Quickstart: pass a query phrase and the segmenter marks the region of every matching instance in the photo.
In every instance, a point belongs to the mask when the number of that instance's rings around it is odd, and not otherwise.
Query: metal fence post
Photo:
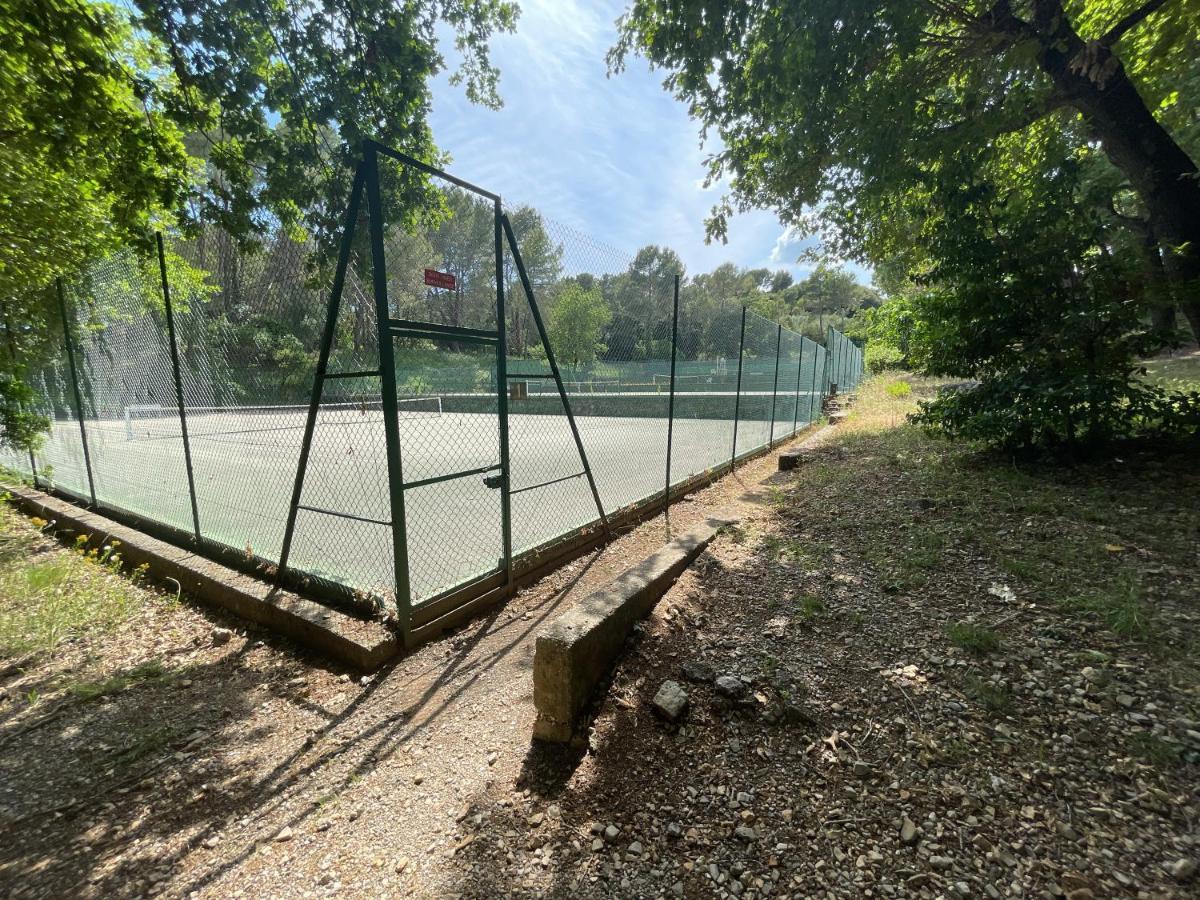
[[[746,317],[747,308],[743,304],[742,308],[739,345],[738,371],[735,396],[735,411],[733,433],[733,445],[732,449],[730,471],[734,471],[736,460],[737,437],[740,411],[740,393],[744,353],[744,344]]]
[[[389,328],[390,315],[385,257],[383,213],[377,152],[373,143],[368,141],[364,143],[365,186],[369,220],[369,233],[372,261],[372,280],[379,338],[379,355],[381,379],[381,398],[383,410],[394,561],[397,613],[405,646],[410,638],[412,604],[407,541],[404,486],[400,442],[393,338]]]
[[[500,464],[501,468],[501,502],[503,561],[507,586],[513,584],[511,502],[507,359],[506,316],[503,262],[502,204],[498,197],[494,202],[494,241],[497,313],[497,366]]]
[[[814,398],[817,392],[818,380],[818,367],[817,350],[820,349],[820,345],[813,342],[814,350],[812,364],[812,373],[810,381],[810,389],[808,393],[809,398],[808,407],[807,424],[813,423],[813,416]]]
[[[668,424],[666,454],[666,469],[664,499],[664,513],[669,506],[670,499],[673,428],[673,421],[676,381],[677,338],[680,290],[680,277],[677,272],[674,277],[673,290],[673,303],[671,345],[670,376],[668,411]]]
[[[156,232],[156,244],[159,264],[161,284],[167,327],[177,405],[180,421],[185,465],[195,538],[198,544],[201,538],[197,499],[185,409],[174,317],[166,265],[164,244],[161,232]]]
[[[798,429],[799,396],[803,362],[804,356],[804,339],[801,335],[800,346],[800,351],[798,355],[798,361],[795,394],[794,416],[792,436],[794,436]]]
[[[769,449],[774,442],[774,429],[776,413],[776,406],[778,383],[781,343],[782,325],[777,322],[777,343],[772,395],[771,422],[767,445]]]
[[[92,505],[97,505],[97,499],[84,419],[81,394],[73,344],[73,332],[68,317],[65,296],[61,278],[56,278],[56,284],[64,333],[64,340],[68,358],[68,363],[80,432],[86,473]]]

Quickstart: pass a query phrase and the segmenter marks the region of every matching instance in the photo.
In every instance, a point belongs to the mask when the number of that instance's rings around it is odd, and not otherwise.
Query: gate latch
[[[485,475],[483,479],[483,482],[486,487],[492,489],[499,489],[503,483],[503,473],[497,471],[496,473]]]

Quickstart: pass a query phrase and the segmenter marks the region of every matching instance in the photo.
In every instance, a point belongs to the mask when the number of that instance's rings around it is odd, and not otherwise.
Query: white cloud
[[[699,130],[682,105],[661,89],[662,76],[640,59],[631,58],[624,73],[607,78],[605,55],[616,39],[615,21],[623,9],[623,0],[523,0],[516,33],[493,38],[492,56],[501,73],[500,91],[506,105],[497,112],[474,106],[444,76],[435,81],[432,119],[435,141],[452,155],[451,171],[503,195],[508,203],[531,203],[548,216],[629,254],[648,243],[670,246],[680,254],[691,273],[707,271],[728,260],[743,266],[784,267],[801,276],[808,268],[794,263],[801,249],[771,211],[753,211],[730,219],[727,244],[705,245],[704,223],[722,185],[704,188],[706,150],[699,145]]]

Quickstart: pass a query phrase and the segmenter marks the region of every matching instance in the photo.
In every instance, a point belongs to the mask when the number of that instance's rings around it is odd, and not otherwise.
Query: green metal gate
[[[499,196],[375,142],[367,140],[351,193],[280,558],[280,572],[287,571],[300,513],[366,522],[390,530],[394,565],[395,612],[407,643],[412,630],[454,609],[462,597],[493,588],[511,589],[513,578],[512,494],[543,485],[511,486],[509,399],[513,381],[540,377],[526,373],[511,377],[507,371],[506,306],[504,267],[506,242],[540,336],[549,370],[540,376],[553,380],[567,417],[601,522],[606,519],[538,306]],[[368,519],[350,511],[303,502],[317,420],[335,382],[377,383],[386,450],[388,518]],[[433,186],[430,200],[460,215],[474,215],[479,222],[478,236],[494,259],[494,279],[466,284],[452,271],[424,268],[425,295],[389,275],[389,254],[381,193],[381,162],[423,175]],[[330,355],[365,197],[378,355],[378,369],[330,370]],[[457,297],[466,290],[494,292],[494,316],[488,322],[461,322]],[[405,469],[406,447],[410,448],[423,470]],[[467,384],[456,381],[456,371],[475,373]],[[417,376],[409,363],[418,357],[426,361]],[[436,238],[425,250],[436,263]]]

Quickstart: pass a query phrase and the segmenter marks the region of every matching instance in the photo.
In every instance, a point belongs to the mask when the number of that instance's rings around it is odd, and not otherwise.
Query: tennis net
[[[305,427],[309,408],[305,405],[252,405],[248,406],[185,407],[189,438],[212,437],[228,437],[278,431],[301,430]],[[148,404],[127,406],[124,411],[126,437],[129,441],[182,438],[182,426],[177,408],[159,405]],[[316,426],[349,426],[383,420],[382,401],[378,396],[347,402],[326,403],[318,406]],[[437,396],[396,399],[399,418],[440,416],[442,412],[442,398]]]

